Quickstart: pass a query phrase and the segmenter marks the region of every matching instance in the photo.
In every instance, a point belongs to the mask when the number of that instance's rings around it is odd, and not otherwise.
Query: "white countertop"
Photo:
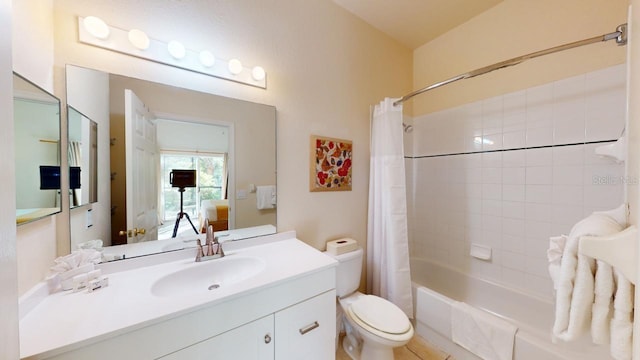
[[[160,264],[109,274],[109,286],[90,293],[86,291],[77,292],[65,291],[46,296],[40,303],[21,318],[20,325],[21,358],[49,352],[57,353],[109,338],[193,311],[223,302],[318,271],[336,266],[336,261],[330,257],[294,238],[283,240],[236,250],[225,251],[225,258],[198,263],[191,257]],[[253,277],[234,284],[222,286],[214,291],[203,290],[201,294],[184,295],[180,294],[170,297],[158,297],[151,293],[152,284],[163,276],[186,267],[202,266],[212,261],[222,261],[235,257],[257,257],[265,261],[265,269]]]

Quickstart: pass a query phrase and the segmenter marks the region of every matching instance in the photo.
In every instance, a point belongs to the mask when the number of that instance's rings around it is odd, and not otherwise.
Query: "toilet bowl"
[[[340,255],[326,254],[335,258],[339,263],[336,273],[337,277],[336,288],[338,297],[339,309],[344,315],[338,317],[338,326],[342,325],[346,332],[342,345],[346,353],[354,360],[394,360],[393,348],[405,345],[412,337],[414,333],[413,326],[403,311],[394,304],[389,301],[377,296],[363,294],[356,291],[359,284],[363,253],[362,248]]]
[[[393,348],[403,346],[413,337],[414,333],[413,327],[406,315],[394,304],[380,297],[363,294],[359,292],[339,300],[339,304],[344,314],[345,327],[348,335],[343,340],[343,348],[353,359],[390,360],[394,359]],[[349,330],[353,331],[353,336],[349,336]]]

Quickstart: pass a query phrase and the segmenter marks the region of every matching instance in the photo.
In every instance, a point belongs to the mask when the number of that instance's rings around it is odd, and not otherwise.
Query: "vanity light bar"
[[[248,85],[260,88],[266,89],[266,73],[262,67],[246,68],[236,58],[228,61],[214,57],[208,50],[196,51],[185,48],[181,43],[173,40],[169,43],[150,38],[143,32],[137,29],[129,31],[113,27],[102,22],[103,28],[99,36],[92,34],[92,29],[85,25],[85,17],[78,17],[78,24],[79,42],[166,65]],[[134,43],[130,40],[131,36],[140,41]],[[90,23],[95,23],[95,17],[86,17],[91,19]],[[140,46],[143,41],[145,46]],[[109,31],[104,29],[105,25]]]

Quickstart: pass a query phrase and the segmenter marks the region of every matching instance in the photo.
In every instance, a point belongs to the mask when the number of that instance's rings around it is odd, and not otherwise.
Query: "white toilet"
[[[393,348],[403,346],[412,338],[414,331],[411,323],[403,311],[394,304],[378,296],[366,295],[357,291],[360,281],[363,256],[362,247],[355,250],[340,255],[326,254],[336,259],[339,263],[336,273],[336,290],[339,302],[338,313],[341,309],[345,316],[338,316],[338,328],[343,324],[347,334],[343,341],[343,348],[353,360],[394,360]]]

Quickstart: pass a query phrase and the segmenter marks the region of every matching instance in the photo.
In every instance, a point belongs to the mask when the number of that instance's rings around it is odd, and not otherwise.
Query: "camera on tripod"
[[[196,170],[179,170],[173,169],[170,173],[169,181],[173,188],[179,188],[180,198],[180,211],[177,215],[172,236],[173,239],[177,236],[180,220],[184,217],[186,217],[189,223],[196,234],[198,234],[198,232],[191,220],[188,214],[184,212],[183,199],[183,195],[186,187],[192,188],[196,187]]]
[[[185,188],[189,187],[191,188],[196,187],[196,170],[177,170],[175,169],[170,172],[169,180],[172,187]]]

